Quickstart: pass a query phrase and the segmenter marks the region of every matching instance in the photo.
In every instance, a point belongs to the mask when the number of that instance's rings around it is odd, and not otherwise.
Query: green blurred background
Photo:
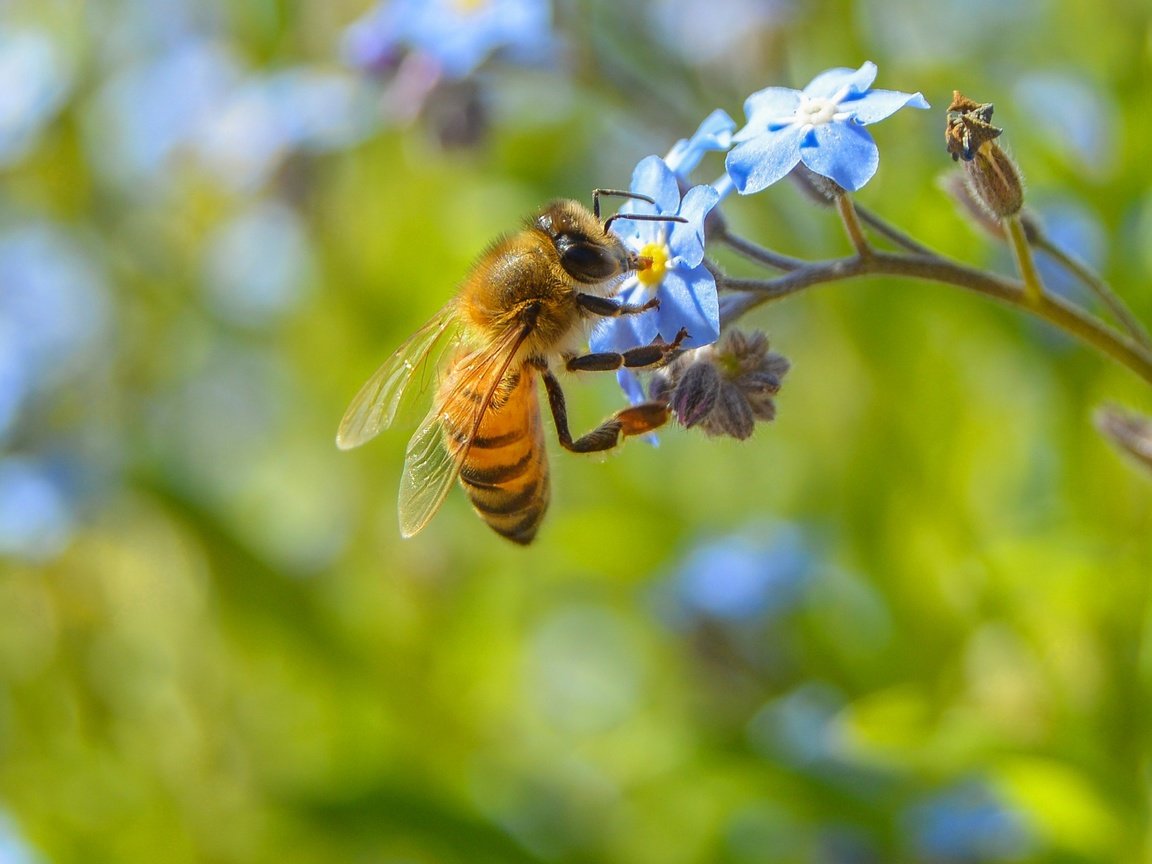
[[[418,539],[399,539],[394,509],[407,429],[345,454],[332,445],[343,408],[375,366],[442,304],[483,245],[547,199],[626,183],[637,160],[666,150],[717,106],[741,120],[742,99],[766,84],[800,86],[821,69],[877,61],[880,87],[925,93],[933,112],[903,112],[875,129],[882,165],[858,199],[944,253],[1007,271],[1008,256],[955,213],[937,180],[953,167],[943,148],[943,114],[954,88],[991,102],[1029,182],[1029,202],[1076,253],[1098,264],[1145,321],[1152,320],[1152,13],[1144,0],[1095,5],[1066,0],[596,2],[565,0],[554,7],[546,60],[491,57],[465,79],[440,78],[424,93],[419,63],[364,65],[347,29],[371,10],[366,0],[0,0],[0,862],[38,862],[604,862],[623,863],[1149,861],[1152,485],[1093,431],[1090,411],[1105,400],[1148,409],[1147,385],[1080,345],[980,298],[935,285],[877,281],[820,287],[749,317],[793,363],[773,422],[742,443],[675,429],[597,460],[553,451],[554,504],[536,544],[521,550],[490,533],[456,491]],[[741,233],[790,254],[826,258],[849,249],[834,218],[784,184],[724,208]],[[569,382],[574,429],[589,428],[622,403],[611,375]]]

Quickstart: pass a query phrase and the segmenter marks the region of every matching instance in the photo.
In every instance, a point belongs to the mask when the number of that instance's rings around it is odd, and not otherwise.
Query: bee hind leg
[[[551,372],[545,369],[542,374],[561,446],[572,452],[583,453],[604,451],[617,446],[623,438],[649,432],[665,424],[671,415],[667,402],[646,402],[619,411],[590,432],[573,441],[569,430],[565,397],[559,382]]]

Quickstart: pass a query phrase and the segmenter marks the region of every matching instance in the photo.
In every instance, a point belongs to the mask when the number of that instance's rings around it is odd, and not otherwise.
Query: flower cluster
[[[613,226],[630,249],[651,262],[650,266],[626,279],[617,294],[625,304],[641,305],[655,298],[660,305],[649,313],[604,320],[591,335],[593,351],[622,351],[658,340],[669,341],[682,330],[687,332],[684,346],[693,350],[660,373],[647,394],[633,373],[623,369],[617,374],[624,391],[635,404],[650,399],[666,399],[683,425],[703,428],[708,434],[747,438],[757,420],[771,420],[775,412],[773,398],[789,365],[781,356],[767,353],[767,337],[732,332],[723,344],[710,350],[722,331],[714,265],[705,259],[704,245],[714,207],[734,190],[744,195],[761,191],[798,168],[827,181],[835,195],[860,189],[875,173],[879,159],[876,144],[864,127],[887,117],[904,107],[928,108],[922,94],[870,89],[878,69],[869,61],[856,70],[840,68],[821,73],[801,91],[773,86],[753,94],[745,103],[746,125],[737,131],[733,118],[719,108],[707,117],[691,137],[677,142],[665,157],[648,156],[635,168],[630,191],[651,198],[655,204],[632,203],[623,211],[682,218],[680,223],[617,221]],[[690,176],[710,152],[726,153],[724,174],[710,184],[691,186]]]

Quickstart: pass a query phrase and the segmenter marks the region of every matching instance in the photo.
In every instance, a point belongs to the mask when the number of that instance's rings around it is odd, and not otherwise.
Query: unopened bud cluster
[[[945,135],[948,152],[963,165],[972,194],[992,216],[1002,219],[1016,215],[1022,209],[1024,197],[1022,180],[1016,165],[995,140],[1004,130],[991,124],[993,103],[978,103],[955,90],[954,97],[948,110]]]
[[[698,427],[710,435],[746,439],[753,433],[756,421],[769,421],[775,418],[775,397],[791,364],[784,356],[770,351],[767,336],[761,332],[747,333],[732,329],[718,343],[687,352],[655,375],[650,388],[652,398],[668,402],[680,423],[689,428]]]

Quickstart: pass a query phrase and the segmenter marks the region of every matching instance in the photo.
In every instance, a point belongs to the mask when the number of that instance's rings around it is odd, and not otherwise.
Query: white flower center
[[[808,128],[825,124],[836,121],[845,121],[851,117],[851,111],[842,112],[837,110],[840,104],[849,94],[849,87],[845,86],[830,98],[824,97],[812,97],[802,94],[799,106],[792,121],[795,125]]]
[[[837,104],[830,99],[822,98],[814,98],[803,96],[797,110],[795,121],[798,125],[821,125],[831,122],[835,116]]]

